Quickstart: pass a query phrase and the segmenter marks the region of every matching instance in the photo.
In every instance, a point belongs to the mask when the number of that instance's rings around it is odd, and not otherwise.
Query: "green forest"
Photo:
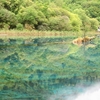
[[[0,0],[0,30],[6,29],[7,30],[15,29],[19,30],[23,30],[25,29],[30,30],[49,31],[76,31],[78,32],[83,30],[87,31],[91,31],[96,30],[99,25],[100,21],[100,0]]]

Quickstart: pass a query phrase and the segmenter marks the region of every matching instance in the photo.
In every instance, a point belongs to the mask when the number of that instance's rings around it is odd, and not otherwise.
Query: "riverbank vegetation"
[[[82,1],[76,0],[1,0],[0,5],[0,30],[13,30],[11,29],[17,30],[21,30],[19,31],[25,30],[34,31],[32,30],[43,31],[64,31],[79,32],[84,30],[86,31],[90,31],[97,30],[98,25],[99,27],[100,15],[100,10],[99,12],[100,6],[100,1],[98,0],[80,0]]]

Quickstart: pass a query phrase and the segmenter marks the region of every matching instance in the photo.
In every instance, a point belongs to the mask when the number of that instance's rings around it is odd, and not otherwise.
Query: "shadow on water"
[[[100,52],[99,53],[100,41],[98,40],[94,40],[93,43],[86,44],[81,46],[80,47],[72,44],[71,43],[72,38],[44,38],[40,38],[36,39],[29,39],[25,40],[21,39],[14,40],[16,39],[10,39],[0,40],[0,96],[1,100],[31,100],[69,100],[68,98],[72,96],[72,95],[77,96],[77,94],[84,92],[86,87],[90,86],[96,82],[99,82],[100,76],[100,70],[99,66]],[[74,98],[70,98],[70,100],[72,99]],[[75,99],[78,100],[80,99]]]

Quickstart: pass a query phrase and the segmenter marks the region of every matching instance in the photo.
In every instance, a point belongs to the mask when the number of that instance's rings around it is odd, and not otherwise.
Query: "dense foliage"
[[[79,31],[84,30],[88,31],[92,30],[96,30],[99,24],[100,18],[100,10],[99,12],[100,6],[100,1],[98,0],[60,0],[1,0],[0,3],[0,29],[16,29],[21,30],[25,29],[32,30],[47,30],[66,31]]]

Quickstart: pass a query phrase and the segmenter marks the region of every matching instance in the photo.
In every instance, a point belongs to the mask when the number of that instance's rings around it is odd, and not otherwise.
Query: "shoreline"
[[[72,35],[76,36],[75,32],[62,32],[58,31],[60,32],[56,31],[0,31],[0,38],[44,38],[42,37],[46,38],[50,38],[63,37],[74,36]]]
[[[62,31],[24,31],[26,30],[22,31],[10,30],[1,30],[0,32],[0,36],[1,40],[3,38],[44,38],[42,37],[46,38],[50,38],[63,37],[70,37],[68,36],[77,37],[83,37],[84,36],[84,32],[76,32]],[[86,32],[86,34],[87,36],[91,36],[100,34],[100,33],[92,31],[93,32]]]

